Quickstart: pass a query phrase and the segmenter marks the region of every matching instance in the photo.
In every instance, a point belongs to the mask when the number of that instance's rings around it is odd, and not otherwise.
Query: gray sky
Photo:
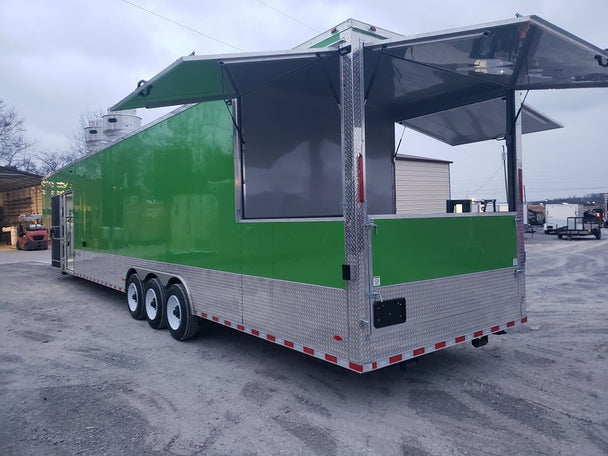
[[[130,93],[140,79],[149,79],[177,59],[194,51],[199,55],[244,51],[264,51],[290,49],[350,17],[405,35],[411,35],[513,18],[516,12],[525,15],[535,14],[601,48],[608,48],[608,0],[458,0],[391,1],[383,0],[333,0],[329,1],[265,0],[182,1],[178,0],[56,0],[1,0],[0,8],[0,98],[15,109],[25,121],[28,139],[35,141],[37,150],[52,151],[66,149],[76,130],[82,113],[106,109]],[[608,191],[608,153],[606,130],[608,89],[573,89],[547,92],[530,92],[526,102],[566,125],[564,129],[524,136],[524,178],[528,200]],[[488,141],[470,146],[450,147],[413,133],[407,133],[400,152],[452,160],[452,197],[505,198],[501,156],[501,141]],[[138,110],[146,123],[167,110]],[[189,27],[192,31],[162,18],[158,15]]]

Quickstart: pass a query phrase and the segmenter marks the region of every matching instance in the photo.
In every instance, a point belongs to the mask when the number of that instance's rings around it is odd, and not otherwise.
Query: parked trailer
[[[545,234],[557,234],[558,230],[567,226],[568,217],[582,217],[584,213],[584,205],[571,203],[563,203],[561,204],[545,204],[545,217],[544,230]]]
[[[588,221],[583,217],[568,217],[566,226],[558,228],[556,232],[558,238],[561,239],[564,237],[571,239],[575,237],[588,236],[595,236],[599,241],[601,238],[601,224],[596,221]]]
[[[480,347],[490,335],[526,322],[521,133],[560,127],[553,121],[519,102],[519,90],[608,86],[608,72],[593,56],[608,60],[607,53],[534,16],[451,31],[408,38],[351,19],[289,52],[183,57],[110,109],[117,110],[187,104],[121,140],[45,178],[44,189],[54,223],[53,262],[65,272],[125,292],[130,313],[136,319],[146,318],[153,329],[167,326],[174,339],[185,340],[195,335],[199,319],[208,320],[361,373],[368,372],[466,341]],[[454,146],[505,136],[508,156],[509,212],[468,214],[402,215],[395,214],[394,165],[394,126],[396,121]]]

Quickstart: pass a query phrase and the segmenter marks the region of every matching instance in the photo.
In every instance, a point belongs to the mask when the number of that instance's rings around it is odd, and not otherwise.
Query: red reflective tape
[[[226,320],[224,320],[224,324],[228,326],[232,326],[231,322]]]
[[[439,350],[437,349],[445,348],[447,344],[445,341],[440,342],[435,344],[435,349]]]
[[[276,340],[275,336],[267,334],[266,336],[267,340],[275,342],[274,341]]]
[[[359,199],[362,204],[365,201],[364,186],[364,177],[363,158],[362,154],[358,154],[358,172],[359,194]]]
[[[244,326],[240,325],[237,325],[237,329],[242,330],[240,331],[244,331],[245,330]]]
[[[389,358],[389,363],[392,364],[398,362],[402,360],[402,356],[400,353],[399,355],[395,355]]]
[[[460,343],[465,341],[466,340],[466,336],[460,336],[456,338],[455,339],[455,343]]]
[[[205,313],[201,313],[201,315],[203,318],[207,318],[207,314]]]
[[[315,352],[312,348],[304,346],[303,349],[304,353],[306,353],[310,355],[314,355]]]
[[[329,354],[325,354],[325,360],[326,360],[333,363],[337,363],[338,360],[337,357]]]
[[[260,335],[259,331],[254,329],[252,329],[251,332],[253,335],[258,336]]]
[[[294,348],[294,343],[288,340],[284,340],[284,345],[290,348]]]
[[[362,371],[363,373],[363,365],[357,364],[350,362],[349,363],[349,367],[350,369],[361,373]]]
[[[491,332],[493,333],[496,332],[500,330],[500,326],[494,326],[491,328]]]
[[[521,168],[518,169],[519,189],[519,202],[522,203],[523,203],[524,199],[523,184],[523,172]]]
[[[477,338],[482,336],[483,335],[483,331],[478,331],[474,333],[474,337]]]
[[[513,321],[509,322],[508,322],[506,326],[509,328],[509,327],[513,327],[515,324],[515,322]]]
[[[372,368],[373,370],[377,369],[377,362],[373,362],[372,364]]]
[[[522,324],[523,323],[526,323],[527,321],[527,317],[525,317],[521,319]]]
[[[418,348],[413,351],[413,356],[419,356],[425,353],[425,348]]]
[[[213,321],[218,322],[219,322],[219,318],[215,316],[213,316],[212,319]]]

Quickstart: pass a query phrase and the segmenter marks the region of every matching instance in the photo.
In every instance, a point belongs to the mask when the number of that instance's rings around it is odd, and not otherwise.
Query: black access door
[[[61,258],[60,217],[60,201],[61,195],[51,196],[51,221],[52,223],[51,232],[52,264],[53,267],[61,267]]]

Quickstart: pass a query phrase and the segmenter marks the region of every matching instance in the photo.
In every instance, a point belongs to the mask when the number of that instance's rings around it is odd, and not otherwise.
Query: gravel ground
[[[527,237],[527,285],[529,322],[502,336],[491,336],[488,346],[476,349],[466,343],[362,376],[218,325],[209,328],[196,339],[180,344],[165,331],[153,331],[147,323],[130,319],[123,294],[59,272],[50,266],[50,253],[0,250],[0,455],[309,455],[608,455],[608,240],[584,239],[569,241],[538,233]]]

